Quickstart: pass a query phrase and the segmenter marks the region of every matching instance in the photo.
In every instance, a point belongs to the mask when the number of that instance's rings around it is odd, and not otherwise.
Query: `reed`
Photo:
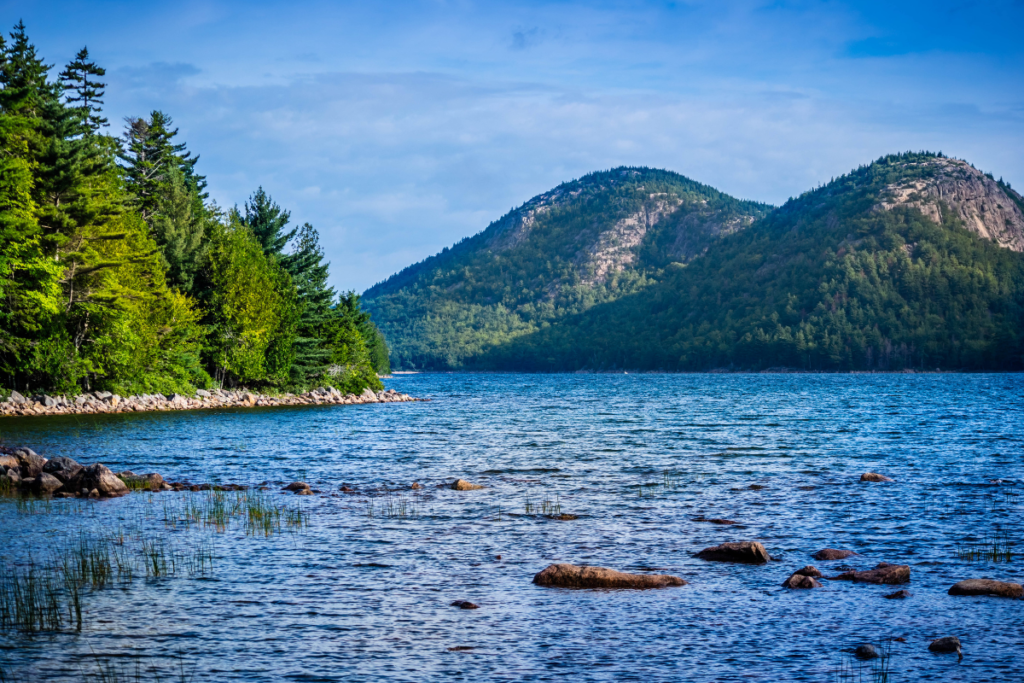
[[[1013,558],[1013,544],[1009,539],[1009,535],[1005,532],[1001,535],[997,534],[974,543],[969,542],[957,543],[955,549],[955,555],[960,561],[973,562],[987,561],[995,563],[1002,562],[1011,562]]]
[[[562,510],[558,494],[556,494],[556,499],[553,501],[546,499],[537,504],[533,503],[528,499],[525,503],[525,514],[530,515],[558,515],[562,514]]]
[[[835,683],[889,683],[894,680],[892,668],[893,654],[892,647],[893,639],[889,638],[875,645],[879,654],[878,658],[866,661],[857,659],[851,655],[842,656],[835,672]]]

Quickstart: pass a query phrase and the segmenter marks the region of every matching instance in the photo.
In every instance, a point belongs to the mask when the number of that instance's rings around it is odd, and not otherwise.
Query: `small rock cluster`
[[[14,390],[0,405],[0,415],[18,416],[142,412],[236,407],[387,403],[423,400],[391,390],[375,393],[367,388],[360,395],[350,394],[344,395],[333,387],[323,387],[298,395],[288,393],[276,396],[257,394],[246,390],[228,391],[217,389],[211,391],[197,390],[194,398],[181,395],[147,394],[125,397],[103,391],[92,392],[73,397],[41,395],[28,398]]]

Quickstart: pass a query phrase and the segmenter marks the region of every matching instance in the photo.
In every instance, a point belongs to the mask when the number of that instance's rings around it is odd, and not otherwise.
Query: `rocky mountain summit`
[[[919,161],[908,161],[904,167],[908,170],[923,170],[925,174],[910,177],[888,185],[884,188],[878,208],[890,210],[900,206],[913,207],[936,223],[942,223],[942,210],[950,210],[962,221],[965,228],[1003,247],[1019,252],[1024,251],[1024,198],[1009,187],[961,160],[942,157],[933,157]]]

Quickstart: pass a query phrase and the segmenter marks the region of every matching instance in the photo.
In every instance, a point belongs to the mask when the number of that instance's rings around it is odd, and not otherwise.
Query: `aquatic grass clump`
[[[1001,535],[995,535],[988,537],[979,542],[969,543],[971,542],[957,543],[955,553],[958,560],[969,562],[987,561],[996,563],[1001,562],[1011,562],[1013,558],[1013,544],[1009,539],[1009,535],[1005,532]]]
[[[0,629],[28,632],[54,631],[62,629],[67,623],[75,623],[81,629],[81,606],[76,585],[57,573],[35,564],[30,564],[26,567],[7,567],[0,578]]]
[[[371,518],[378,517],[389,519],[408,519],[422,517],[422,507],[415,498],[411,500],[404,496],[386,489],[382,496],[367,498],[367,517]]]
[[[858,659],[853,655],[843,656],[835,672],[834,683],[889,683],[894,680],[892,670],[893,650],[892,652],[893,637],[874,645],[877,651],[877,657],[869,660]]]
[[[562,515],[562,510],[558,494],[556,494],[556,500],[552,501],[548,499],[542,501],[538,504],[534,504],[528,498],[525,504],[525,514],[530,515]]]
[[[240,520],[247,535],[269,537],[285,528],[294,532],[308,526],[308,514],[292,505],[276,502],[264,492],[257,490],[244,490],[232,492],[211,490],[186,494],[183,502],[163,502],[163,524],[169,528],[176,528],[180,525],[211,528],[218,533],[225,533],[229,528],[233,520]]]

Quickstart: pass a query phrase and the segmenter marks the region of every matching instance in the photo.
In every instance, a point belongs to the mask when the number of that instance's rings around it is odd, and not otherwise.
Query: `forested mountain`
[[[888,156],[790,201],[742,232],[726,238],[685,267],[669,267],[665,279],[642,292],[572,318],[474,359],[476,367],[546,370],[611,369],[678,370],[797,368],[816,370],[983,369],[1024,370],[1024,202],[1014,190],[960,161],[926,153]]]
[[[541,241],[515,261],[501,247],[531,242],[531,208],[580,188],[571,183],[532,201],[470,240],[395,277],[369,292],[399,362],[426,366],[551,371],[635,369],[667,371],[785,367],[815,370],[1024,369],[1024,201],[1017,192],[963,162],[932,153],[887,156],[771,210],[715,194],[721,205],[683,200],[676,212],[661,214],[643,234],[620,240],[603,257],[587,260],[573,255],[601,252],[602,239],[589,230],[594,226],[621,226],[629,216],[650,215],[662,187],[652,190],[653,178],[679,179],[667,173],[625,168],[581,179],[597,197],[585,219],[558,222],[559,241]],[[500,284],[529,282],[530,309],[514,297],[502,300]],[[586,303],[565,305],[564,285]],[[611,290],[597,275],[627,283]],[[549,312],[544,319],[520,314],[520,310]],[[630,190],[636,203],[620,211]],[[622,186],[609,192],[613,178],[623,178]],[[683,209],[699,205],[698,220]],[[396,323],[407,331],[395,334]]]
[[[364,302],[390,344],[392,363],[401,368],[454,369],[474,363],[484,351],[545,328],[566,317],[643,290],[660,279],[667,265],[692,261],[722,237],[740,231],[770,210],[767,205],[737,199],[672,172],[643,168],[621,168],[589,175],[534,198],[487,227],[483,232],[399,273],[365,292]]]
[[[198,157],[187,151],[169,116],[156,110],[147,118],[128,118],[122,137],[108,134],[109,123],[102,113],[105,73],[83,48],[55,79],[19,22],[7,41],[0,35],[0,388],[73,394],[99,388],[122,394],[187,392],[216,383],[287,390],[328,383],[347,392],[380,387],[376,372],[389,370],[383,340],[354,294],[338,296],[327,284],[328,267],[313,226],[288,229],[290,217],[260,187],[242,207],[224,212],[207,198],[205,178],[197,173]]]

